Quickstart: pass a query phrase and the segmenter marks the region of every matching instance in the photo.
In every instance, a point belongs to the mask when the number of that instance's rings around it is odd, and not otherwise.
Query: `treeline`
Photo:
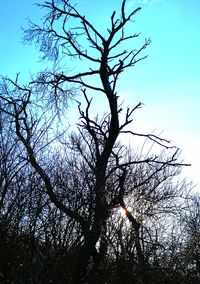
[[[113,208],[98,242],[93,256],[96,262],[101,254],[101,264],[96,271],[98,275],[98,283],[142,283],[192,283],[200,283],[200,208],[199,195],[189,194],[190,185],[187,185],[185,181],[175,181],[179,170],[167,166],[139,187],[132,190],[134,181],[138,181],[145,176],[151,176],[151,168],[147,165],[134,166],[130,168],[129,176],[126,182],[127,190],[131,190],[131,194],[125,197],[127,208],[134,217],[139,226],[137,235],[134,225],[127,217],[125,210],[118,206]],[[23,151],[17,141],[13,140],[11,132],[1,124],[0,163],[0,200],[1,204],[0,227],[0,278],[2,283],[73,283],[73,276],[76,271],[76,261],[83,242],[84,236],[79,225],[56,207],[50,200],[46,192],[44,182],[22,157]],[[62,156],[54,153],[44,158],[48,173],[53,181],[57,194],[67,205],[77,209],[84,208],[82,215],[87,214],[94,201],[90,191],[90,180],[88,170],[79,158],[69,154],[69,150],[62,151]],[[141,245],[141,252],[144,257],[143,268],[138,258],[137,245],[137,236]],[[108,186],[114,188],[116,180],[110,180]]]

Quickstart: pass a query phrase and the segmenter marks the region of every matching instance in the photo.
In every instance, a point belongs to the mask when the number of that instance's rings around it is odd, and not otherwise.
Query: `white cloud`
[[[144,4],[146,4],[150,1],[148,0],[138,0],[139,3]]]
[[[166,1],[164,0],[130,0],[127,5],[128,8],[132,8],[134,6],[139,4],[140,5],[155,4],[160,3]]]

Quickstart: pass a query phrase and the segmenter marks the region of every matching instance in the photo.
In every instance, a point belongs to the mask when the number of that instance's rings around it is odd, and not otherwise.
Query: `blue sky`
[[[120,83],[119,91],[125,101],[125,105],[133,105],[139,101],[144,103],[143,109],[138,112],[135,119],[135,124],[138,131],[151,131],[156,129],[157,133],[164,131],[162,135],[182,149],[182,157],[185,158],[185,162],[192,163],[192,167],[185,169],[184,174],[200,183],[199,165],[200,157],[200,78],[200,15],[200,0],[127,0],[127,10],[142,6],[142,11],[137,14],[134,22],[130,27],[130,32],[141,32],[141,39],[150,37],[152,41],[151,45],[145,51],[148,57],[126,73]],[[26,27],[26,17],[38,23],[41,18],[42,12],[33,5],[34,0],[9,0],[1,2],[0,19],[0,34],[1,38],[0,53],[0,75],[14,76],[19,71],[24,80],[28,79],[29,72],[35,73],[46,66],[38,62],[38,53],[33,46],[26,46],[21,43],[22,33],[21,26]],[[110,21],[108,17],[112,11],[120,7],[121,0],[77,0],[78,6],[83,13],[88,16],[94,24],[102,30],[106,29],[106,24]]]

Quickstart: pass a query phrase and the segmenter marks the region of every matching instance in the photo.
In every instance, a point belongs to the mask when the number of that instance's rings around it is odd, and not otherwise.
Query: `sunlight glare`
[[[121,207],[120,206],[119,213],[123,216],[127,215],[126,214],[126,212],[130,212],[133,210],[129,207],[125,208],[125,209]]]

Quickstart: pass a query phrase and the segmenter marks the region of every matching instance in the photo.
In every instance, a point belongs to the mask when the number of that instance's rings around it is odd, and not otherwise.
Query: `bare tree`
[[[125,10],[126,0],[122,1],[120,14],[117,19],[115,11],[110,18],[110,26],[105,34],[100,33],[68,0],[56,1],[52,0],[38,6],[47,10],[42,27],[31,23],[29,29],[25,33],[25,42],[35,42],[43,54],[43,59],[53,59],[56,67],[53,71],[46,70],[26,86],[21,86],[17,80],[4,79],[1,84],[1,106],[0,110],[6,114],[13,131],[26,150],[23,157],[34,169],[41,179],[51,202],[64,214],[75,221],[82,231],[83,241],[78,254],[74,268],[73,283],[98,283],[98,272],[103,255],[96,247],[105,230],[108,218],[111,216],[113,208],[120,206],[124,209],[129,220],[133,226],[136,237],[137,256],[142,269],[144,269],[144,258],[139,240],[139,232],[140,224],[136,219],[127,209],[124,197],[143,185],[144,187],[162,169],[171,166],[180,166],[178,160],[178,150],[170,145],[169,141],[152,134],[137,133],[127,128],[131,123],[134,112],[142,107],[141,102],[123,112],[117,91],[117,84],[120,74],[146,57],[141,54],[151,41],[146,39],[138,50],[126,50],[122,48],[124,43],[138,39],[139,33],[126,35],[126,26],[132,23],[135,14],[139,12],[140,7],[127,14]],[[53,164],[49,164],[50,160],[44,157],[58,146],[56,138],[62,138],[54,135],[55,125],[58,120],[67,100],[74,95],[75,89],[72,84],[81,90],[86,104],[85,110],[79,102],[78,108],[80,121],[78,125],[78,132],[72,133],[70,141],[61,142],[68,147],[67,153],[68,174],[64,174],[63,170],[52,175]],[[159,146],[170,150],[170,156],[166,161],[155,155],[145,157],[124,159],[125,148],[119,142],[121,134],[139,136],[150,140]],[[130,166],[147,164],[152,171],[148,176],[143,176],[142,180],[134,180],[134,187],[125,187],[125,185]],[[94,98],[101,94],[106,100],[109,111],[101,117],[93,118],[91,114],[92,102],[90,98],[90,93],[94,94]],[[83,60],[85,66],[76,72],[71,71],[65,72],[57,67],[60,61],[73,58],[79,61]]]

